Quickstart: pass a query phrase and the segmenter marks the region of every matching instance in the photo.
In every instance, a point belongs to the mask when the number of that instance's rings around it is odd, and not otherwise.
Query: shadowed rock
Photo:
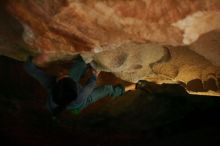
[[[196,79],[192,80],[188,82],[186,87],[189,91],[200,92],[202,91],[203,93],[205,91],[203,87],[202,81],[199,79]]]
[[[218,88],[216,84],[216,80],[212,78],[210,78],[206,81],[204,81],[204,88],[208,90],[217,91],[218,89]]]

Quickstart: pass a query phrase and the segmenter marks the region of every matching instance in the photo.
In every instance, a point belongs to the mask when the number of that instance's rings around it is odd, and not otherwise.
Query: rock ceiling
[[[178,83],[185,87],[188,92],[193,94],[212,95],[220,96],[220,0],[127,0],[11,0],[6,5],[7,9],[22,25],[24,30],[22,36],[23,40],[28,47],[24,50],[36,54],[35,63],[41,66],[53,61],[62,60],[80,53],[87,62],[93,61],[96,65],[97,69],[114,73],[118,77],[131,82],[135,82],[140,79],[144,79],[155,82],[159,84],[166,83]],[[14,49],[11,51],[1,51],[5,55],[13,57],[22,60],[18,53],[10,54]],[[24,53],[20,50],[16,51],[19,52]]]

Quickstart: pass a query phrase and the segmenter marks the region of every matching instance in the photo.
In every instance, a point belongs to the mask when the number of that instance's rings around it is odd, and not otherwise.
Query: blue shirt
[[[125,91],[124,87],[121,85],[114,85],[116,86],[110,85],[106,85],[98,87],[96,85],[96,78],[97,77],[93,76],[87,81],[86,85],[82,87],[79,82],[81,77],[82,77],[85,72],[87,68],[87,65],[80,56],[75,59],[75,60],[73,65],[69,71],[69,75],[68,76],[74,80],[76,82],[77,86],[77,96],[76,100],[72,101],[66,108],[77,113],[88,106],[89,105],[104,97],[109,96],[115,97],[118,96],[122,95]],[[45,89],[47,90],[48,94],[48,100],[47,104],[49,111],[53,112],[53,110],[59,106],[53,100],[51,91],[56,79],[55,77],[47,74],[43,71],[38,68],[32,63],[32,59],[28,58],[27,62],[24,65],[26,72],[34,78],[38,80]]]
[[[120,96],[124,94],[125,90],[124,86],[120,85],[105,85],[97,87],[96,84],[96,80],[92,78],[91,78],[89,82],[83,88],[78,82],[77,85],[78,92],[77,90],[78,95],[76,99],[77,100],[72,101],[69,105],[67,105],[66,109],[71,111],[76,114],[80,113],[80,111],[88,106],[93,103],[94,103],[100,99],[101,99],[107,96],[115,97]],[[49,94],[49,100],[48,104],[49,110],[55,109],[55,108],[59,106],[57,104],[53,102],[51,94]]]

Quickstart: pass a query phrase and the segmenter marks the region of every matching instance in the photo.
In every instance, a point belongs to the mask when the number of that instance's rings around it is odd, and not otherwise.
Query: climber
[[[85,63],[81,56],[78,56],[74,61],[72,66],[67,75],[63,76],[57,76],[49,75],[35,66],[32,62],[32,57],[28,58],[24,65],[26,72],[34,78],[38,80],[41,84],[48,92],[48,99],[47,106],[49,110],[52,114],[55,117],[65,109],[69,110],[75,113],[80,113],[81,110],[85,108],[89,105],[93,103],[106,96],[110,96],[114,98],[123,95],[127,91],[131,90],[135,90],[137,84],[132,84],[128,86],[124,87],[125,86],[119,84],[117,85],[110,85],[96,86],[96,79],[99,73],[93,68],[92,68],[90,64]],[[80,83],[80,80],[85,73],[88,68],[90,68],[93,70],[93,74],[87,81],[83,87]]]

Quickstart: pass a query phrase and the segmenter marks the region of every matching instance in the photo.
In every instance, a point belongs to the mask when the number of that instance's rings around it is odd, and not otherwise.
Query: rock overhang
[[[125,80],[135,82],[139,79],[144,79],[155,82],[159,84],[166,83],[181,83],[190,93],[197,94],[219,95],[219,66],[218,61],[220,52],[219,43],[219,19],[220,3],[218,0],[186,1],[170,0],[162,1],[155,1],[149,0],[137,1],[133,0],[129,1],[92,1],[86,0],[74,1],[50,1],[52,0],[45,1],[17,0],[8,2],[8,10],[17,18],[24,28],[23,39],[30,47],[32,52],[39,55],[35,62],[40,65],[59,60],[64,60],[76,54],[81,54],[88,62],[92,60],[99,64],[102,63],[100,69],[106,70],[112,72],[117,76]],[[157,44],[159,49],[150,49],[152,44]],[[162,56],[167,53],[169,58],[161,61]],[[135,48],[126,50],[129,46]],[[10,51],[4,54],[10,56]],[[153,62],[150,58],[157,58]],[[14,55],[20,60],[19,56]],[[110,52],[111,58],[107,52]]]

